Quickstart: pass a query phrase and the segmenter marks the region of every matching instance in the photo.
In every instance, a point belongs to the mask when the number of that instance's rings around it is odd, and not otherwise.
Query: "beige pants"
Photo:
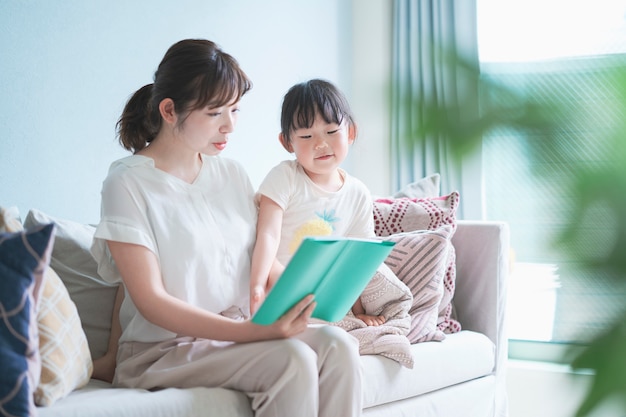
[[[244,392],[251,400],[251,406],[257,416],[341,417],[360,416],[362,408],[361,375],[361,363],[358,352],[358,342],[342,329],[331,326],[312,326],[297,338],[242,344],[228,343],[184,337],[157,343],[126,342],[120,345],[114,384],[118,386],[151,389],[170,387],[222,387]]]

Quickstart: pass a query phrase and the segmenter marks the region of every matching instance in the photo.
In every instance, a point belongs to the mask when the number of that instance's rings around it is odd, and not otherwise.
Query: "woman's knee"
[[[327,354],[336,357],[337,360],[354,363],[355,364],[360,363],[358,340],[341,328],[334,326],[325,326],[320,328],[317,336],[322,341],[322,345],[326,346]]]
[[[285,370],[292,370],[296,376],[303,378],[311,378],[316,379],[317,373],[317,358],[315,352],[306,344],[299,340],[293,339],[286,339],[283,342],[278,355],[279,360],[283,361]]]
[[[319,406],[319,380],[317,368],[316,354],[309,346],[297,339],[287,339],[278,341],[274,341],[267,345],[267,350],[257,356],[256,361],[262,364],[262,372],[255,366],[256,381],[257,385],[243,390],[248,392],[252,400],[252,407],[257,415],[303,415],[310,416],[317,415],[317,410]]]

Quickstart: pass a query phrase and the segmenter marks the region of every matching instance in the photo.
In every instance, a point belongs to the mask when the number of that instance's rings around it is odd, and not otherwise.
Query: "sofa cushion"
[[[74,390],[87,384],[91,376],[93,367],[87,340],[81,326],[81,322],[75,305],[71,300],[65,287],[58,276],[52,268],[47,268],[43,290],[41,295],[37,317],[39,336],[40,353],[42,366],[40,382],[35,391],[35,404],[45,406],[50,406],[59,399],[64,397]]]
[[[420,230],[433,230],[445,224],[456,227],[456,212],[459,202],[459,193],[456,191],[446,196],[423,198],[383,198],[374,200],[374,214],[375,232],[377,236],[388,236],[392,234]]]
[[[90,252],[90,248],[95,230],[94,226],[84,224],[48,215],[38,210],[31,209],[28,213],[24,222],[25,227],[53,222],[56,226],[56,236],[51,261],[51,266],[60,277],[77,309],[88,341],[91,357],[95,359],[101,357],[107,351],[111,325],[112,313],[117,287],[104,282],[97,273],[97,264]]]
[[[427,198],[395,198],[377,199],[374,203],[374,218],[376,235],[383,237],[394,234],[419,230],[434,230],[444,225],[451,225],[453,234],[456,229],[456,212],[459,202],[459,193],[455,191],[446,196]],[[447,333],[454,333],[461,329],[460,323],[453,318],[453,306],[452,301],[454,293],[456,274],[456,260],[454,247],[450,243],[448,253],[448,257],[444,279],[444,293],[439,306],[438,319],[438,328]]]
[[[363,390],[364,408],[371,407],[413,397],[491,374],[494,368],[495,360],[495,346],[485,335],[472,331],[464,330],[453,334],[449,334],[442,342],[430,342],[414,344],[411,347],[414,358],[414,369],[410,369],[400,366],[395,362],[384,357],[371,355],[362,357],[363,367]]]
[[[404,197],[409,198],[425,198],[438,197],[440,194],[440,173],[435,173],[408,184],[393,194],[393,198],[400,198]]]
[[[13,232],[17,232],[23,230],[23,229],[19,215],[19,211],[17,207],[14,206],[10,207],[0,207],[0,233]]]
[[[141,389],[121,388],[113,388],[108,383],[92,379],[87,386],[74,392],[67,397],[59,401],[52,408],[44,407],[38,409],[38,417],[75,417],[98,416],[133,417],[141,416],[150,417],[169,417],[224,416],[253,417],[249,400],[245,394],[231,390],[220,388],[206,388],[202,387],[183,389],[172,388],[164,389],[153,392]]]
[[[54,238],[53,234],[54,226],[50,224],[15,233],[0,233],[0,360],[2,367],[0,374],[0,402],[3,414],[19,416],[34,415],[33,393],[39,381],[41,366],[38,347],[38,333],[36,317],[37,306]]]
[[[41,363],[41,373],[39,382],[34,393],[34,400],[36,405],[49,406],[75,389],[84,386],[90,379],[93,367],[86,337],[82,329],[80,318],[75,305],[70,298],[66,288],[54,270],[48,266],[45,271],[43,285],[39,299],[37,315],[37,324],[39,340],[39,352]],[[15,208],[5,210],[0,207],[0,231],[17,232],[24,229],[19,219],[19,211]]]
[[[448,252],[451,246],[452,229],[450,225],[444,225],[433,231],[424,230],[395,234],[384,238],[385,240],[392,241],[396,243],[385,263],[410,290],[413,296],[412,304],[409,313],[411,317],[411,326],[407,337],[411,343],[430,341],[442,341],[446,336],[438,327],[438,315],[440,303],[443,297],[444,287],[443,283],[448,261]]]
[[[415,369],[409,369],[388,358],[377,355],[362,356],[364,408],[373,407],[409,398],[486,376],[491,374],[494,366],[494,345],[486,336],[475,332],[465,330],[448,336],[443,342],[415,344],[411,346],[415,360]],[[208,408],[212,415],[223,415],[252,416],[248,398],[242,393],[220,388],[165,389],[154,392],[139,389],[111,388],[110,384],[92,379],[87,386],[58,401],[53,408],[39,408],[39,417],[82,417],[86,415],[114,415],[119,417],[144,415],[153,417],[205,415]],[[106,414],[101,413],[104,403],[107,410]]]

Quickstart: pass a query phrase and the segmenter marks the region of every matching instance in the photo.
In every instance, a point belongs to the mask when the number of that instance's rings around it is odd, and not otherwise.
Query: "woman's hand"
[[[251,339],[250,341],[288,338],[299,334],[306,330],[310,319],[316,305],[313,295],[308,295],[299,302],[286,313],[278,320],[271,325],[267,326],[259,325],[255,324],[250,321],[244,322],[248,325],[252,326],[250,333]]]
[[[313,295],[308,295],[271,326],[276,326],[279,334],[286,338],[299,334],[306,330],[312,314],[316,306]]]

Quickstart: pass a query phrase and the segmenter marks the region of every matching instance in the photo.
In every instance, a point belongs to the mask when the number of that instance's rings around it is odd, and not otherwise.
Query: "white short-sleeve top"
[[[246,316],[249,311],[249,284],[250,262],[255,236],[257,210],[254,204],[254,190],[242,166],[234,161],[217,156],[202,156],[203,165],[197,178],[191,184],[156,168],[151,158],[134,155],[114,162],[103,185],[102,194],[101,220],[96,230],[91,252],[98,263],[98,271],[102,278],[111,283],[121,282],[121,278],[108,250],[106,240],[130,243],[144,246],[157,255],[165,288],[169,294],[189,303],[215,313],[239,311]],[[123,332],[121,341],[155,342],[172,338],[176,335],[147,321],[137,310],[129,296],[124,299],[120,314]]]
[[[300,164],[295,160],[288,160],[280,163],[271,170],[260,185],[256,198],[258,203],[261,194],[272,200],[284,210],[280,241],[277,257],[280,262],[286,265],[305,236],[338,236],[364,238],[375,237],[373,219],[373,204],[370,192],[362,182],[340,168],[340,173],[344,179],[344,185],[337,191],[333,192],[322,189],[309,178]]]

